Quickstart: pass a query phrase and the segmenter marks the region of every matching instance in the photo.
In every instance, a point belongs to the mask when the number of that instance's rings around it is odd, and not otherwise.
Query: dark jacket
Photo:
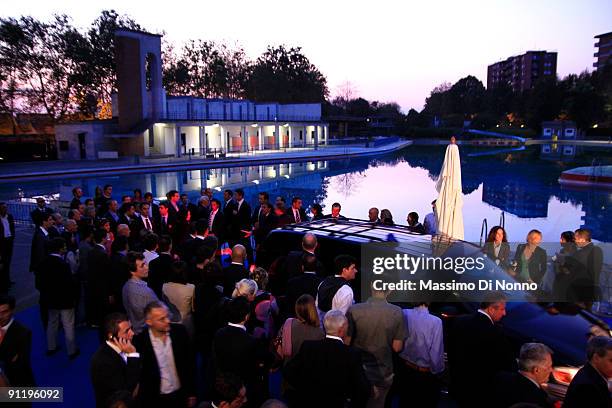
[[[245,199],[239,207],[237,202],[234,207],[233,205],[229,234],[230,232],[229,239],[232,240],[239,240],[244,237],[244,233],[241,231],[249,231],[252,229],[251,216],[251,208]],[[223,215],[228,215],[225,211]]]
[[[494,394],[496,398],[496,402],[495,406],[499,408],[507,408],[518,403],[530,403],[542,408],[548,408],[553,406],[548,399],[548,395],[545,391],[538,387],[530,380],[518,372],[501,372],[496,376],[494,384]]]
[[[223,284],[224,290],[223,292],[226,297],[231,297],[236,283],[242,279],[245,279],[249,277],[249,273],[243,265],[233,264],[233,263],[223,269]]]
[[[289,217],[290,223],[296,223],[297,221],[295,217],[294,211],[292,207],[289,207],[286,212],[288,219]],[[299,211],[300,217],[300,222],[305,222],[309,221],[309,220],[304,209],[300,207]]]
[[[31,350],[31,342],[32,334],[30,330],[17,321],[13,320],[0,346],[0,363],[2,363],[4,371],[12,387],[27,387],[36,386],[30,360]]]
[[[305,341],[302,345],[299,352],[287,365],[284,372],[286,381],[298,390],[298,406],[309,407],[345,407],[347,399],[351,400],[350,407],[359,407],[364,406],[370,394],[371,387],[365,375],[359,354],[352,348],[335,339],[327,338],[319,341]]]
[[[608,408],[612,407],[612,401],[607,383],[591,364],[587,363],[580,369],[574,377],[567,391],[563,406],[563,408]]]
[[[44,209],[40,209],[40,207],[35,208],[30,214],[33,222],[35,226],[39,226],[41,224],[41,220],[43,216],[48,214],[50,215],[54,213],[54,211],[46,206],[42,208]]]
[[[173,257],[166,253],[161,253],[158,257],[151,261],[149,265],[149,272],[147,281],[148,285],[156,294],[159,299],[162,299],[162,288],[164,283],[168,282],[172,271],[172,265],[174,261]]]
[[[540,247],[536,247],[532,255],[528,261],[528,265],[529,273],[531,280],[539,284],[547,270],[547,258],[546,251]],[[520,273],[522,266],[522,255],[527,245],[525,244],[520,244],[517,248],[514,260],[517,262],[517,268],[516,272]]]
[[[493,381],[496,374],[502,371],[516,371],[516,364],[511,346],[498,325],[493,324],[489,317],[479,312],[466,316],[458,317],[451,331],[448,350],[449,365],[451,369],[451,390],[460,404],[467,406],[482,406],[482,401],[493,401],[492,391]]]
[[[290,279],[287,284],[286,299],[286,311],[289,316],[295,316],[295,303],[300,296],[304,294],[309,294],[315,299],[317,295],[317,290],[322,278],[313,273],[303,273]]]
[[[599,296],[599,292],[600,274],[602,269],[603,259],[603,254],[600,248],[591,243],[581,248],[579,248],[571,255],[566,257],[565,261],[565,265],[570,271],[571,278],[570,279],[572,288],[570,296],[572,301],[583,301],[591,302],[597,300]]]
[[[499,260],[500,267],[505,267],[509,266],[510,248],[509,244],[506,242],[502,242],[500,246],[499,252],[497,256],[495,256],[495,249],[494,242],[486,242],[483,251],[488,258],[495,262],[495,261]]]
[[[160,395],[160,374],[157,359],[149,335],[149,329],[147,328],[134,337],[134,345],[140,354],[141,364],[141,372],[139,384],[139,397],[143,407],[150,406],[155,406],[157,397]],[[177,373],[181,384],[181,389],[187,397],[191,396],[195,396],[195,357],[191,348],[186,330],[181,324],[171,324],[170,336],[172,343],[173,354]]]
[[[118,391],[125,391],[133,393],[138,383],[140,375],[140,358],[132,357],[127,357],[127,364],[118,353],[105,343],[103,343],[94,354],[91,360],[90,369],[90,374],[96,400],[96,406],[99,408],[107,407],[109,397]]]
[[[32,240],[31,249],[30,265],[29,269],[33,272],[36,272],[39,266],[45,258],[47,254],[47,245],[49,241],[49,237],[43,233],[43,232],[38,226],[34,232]]]
[[[226,218],[224,213],[220,210],[218,210],[214,217],[212,227],[212,229],[208,232],[213,234],[218,240],[220,244],[227,240],[227,231]]]
[[[71,272],[70,266],[63,258],[50,254],[45,259],[42,265],[39,269],[39,281],[40,301],[50,309],[71,309],[75,308],[77,299],[77,291],[76,282]]]

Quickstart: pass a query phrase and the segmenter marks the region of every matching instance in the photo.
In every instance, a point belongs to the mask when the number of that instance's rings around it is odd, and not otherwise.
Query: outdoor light
[[[259,125],[255,123],[250,126],[254,128],[255,128]]]
[[[217,127],[221,126],[217,123],[213,124],[213,127]]]
[[[598,124],[595,124],[591,127],[594,128],[598,128]]]
[[[221,187],[215,187],[214,189],[219,192],[222,190]]]
[[[252,182],[257,185],[260,183],[260,180],[253,180]]]
[[[524,128],[525,125],[523,124],[522,123],[520,127],[523,128]]]
[[[288,175],[284,175],[285,178],[289,179],[291,177]]]

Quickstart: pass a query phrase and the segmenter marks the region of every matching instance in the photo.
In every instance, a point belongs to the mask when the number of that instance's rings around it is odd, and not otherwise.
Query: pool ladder
[[[484,218],[481,225],[481,230],[479,244],[482,248],[483,242],[485,242],[489,231],[487,218]],[[505,231],[505,213],[503,210],[500,214],[499,224],[498,225],[502,227]]]

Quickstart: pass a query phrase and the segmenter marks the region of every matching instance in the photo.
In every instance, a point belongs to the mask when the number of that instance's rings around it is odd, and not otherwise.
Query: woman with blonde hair
[[[529,232],[526,239],[527,243],[518,245],[515,256],[514,261],[516,277],[521,281],[528,282],[534,282],[540,284],[547,269],[547,256],[546,251],[539,246],[542,240],[542,233],[534,229]]]
[[[232,298],[240,297],[240,296],[244,297],[251,303],[255,298],[256,294],[258,290],[258,284],[253,280],[245,278],[236,283],[234,290],[232,294]]]
[[[279,309],[275,297],[270,293],[266,291],[268,280],[268,273],[264,268],[258,267],[251,273],[251,277],[258,286],[254,299],[251,303],[251,314],[246,328],[257,338],[265,338],[270,339],[274,337],[275,331],[274,319],[279,315]]]

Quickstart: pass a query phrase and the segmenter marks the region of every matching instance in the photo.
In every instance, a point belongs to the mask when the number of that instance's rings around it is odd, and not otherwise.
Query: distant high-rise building
[[[537,51],[529,51],[524,54],[518,56],[514,56],[507,59],[488,66],[487,85],[487,89],[492,89],[497,87],[504,83],[510,85],[515,92],[531,89],[537,81],[543,78],[556,78],[557,56],[557,52]]]
[[[612,32],[607,33],[594,36],[598,41],[593,45],[599,49],[594,55],[598,60],[592,64],[594,68],[599,69],[603,67],[604,65],[612,63]]]

